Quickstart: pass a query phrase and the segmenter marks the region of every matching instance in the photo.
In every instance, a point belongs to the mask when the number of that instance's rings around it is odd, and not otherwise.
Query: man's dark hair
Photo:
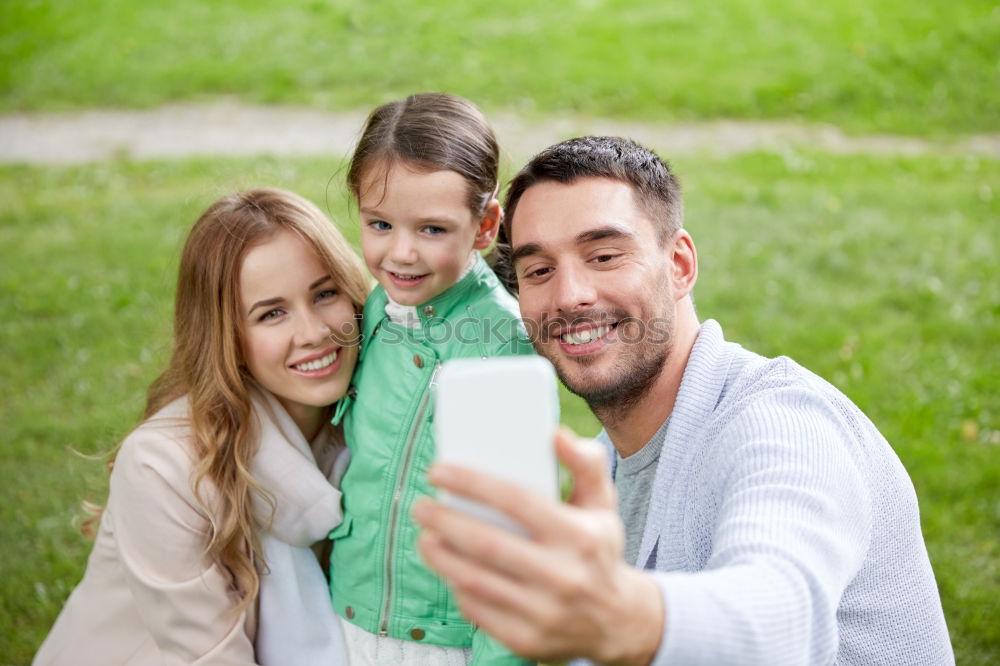
[[[683,206],[680,183],[664,161],[652,151],[628,139],[608,136],[586,136],[567,140],[546,149],[537,155],[517,173],[510,183],[504,202],[505,217],[500,229],[494,269],[512,293],[517,291],[516,278],[510,260],[511,229],[519,200],[530,187],[543,182],[572,183],[581,178],[596,177],[620,181],[631,187],[637,203],[653,223],[660,243],[666,243],[683,224]]]

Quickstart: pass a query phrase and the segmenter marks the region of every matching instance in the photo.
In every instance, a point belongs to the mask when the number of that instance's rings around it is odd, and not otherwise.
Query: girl
[[[262,540],[307,547],[341,521],[340,494],[327,479],[342,448],[342,434],[328,424],[332,404],[345,394],[356,360],[357,316],[368,290],[362,267],[346,241],[314,205],[289,192],[260,188],[216,201],[198,220],[187,239],[180,264],[175,307],[173,355],[165,372],[150,386],[143,422],[121,443],[114,459],[107,504],[100,515],[98,533],[82,582],[75,589],[35,659],[35,664],[254,664],[258,596],[265,568]]]
[[[352,462],[343,480],[345,520],[332,534],[334,545],[331,563],[331,590],[335,610],[341,615],[351,666],[394,663],[453,664],[522,663],[464,621],[445,584],[423,565],[416,550],[417,529],[409,516],[414,499],[432,492],[425,475],[434,455],[431,395],[438,366],[447,359],[533,353],[513,300],[478,253],[492,242],[502,215],[497,198],[498,145],[480,110],[464,99],[444,94],[420,94],[378,108],[370,115],[348,170],[347,183],[359,206],[364,261],[379,283],[365,305],[363,348],[350,399],[342,401],[334,422],[343,417]]]

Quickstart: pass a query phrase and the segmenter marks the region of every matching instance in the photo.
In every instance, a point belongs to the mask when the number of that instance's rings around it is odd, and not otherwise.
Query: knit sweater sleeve
[[[859,465],[863,464],[850,433],[837,412],[815,393],[792,386],[758,393],[741,408],[707,445],[700,478],[714,486],[718,505],[709,559],[701,572],[656,572],[666,608],[664,633],[655,665],[831,664],[838,647],[837,608],[841,596],[862,565],[871,537],[872,503]]]

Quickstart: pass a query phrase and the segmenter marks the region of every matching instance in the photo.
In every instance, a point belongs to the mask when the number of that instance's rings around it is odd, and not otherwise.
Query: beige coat
[[[231,611],[238,600],[228,573],[204,556],[210,521],[191,491],[192,463],[186,399],[179,399],[166,407],[127,436],[117,456],[111,477],[109,498],[83,579],[70,597],[35,658],[33,665],[91,666],[208,664],[219,665],[255,664],[253,645],[256,629],[256,606],[235,616]],[[261,445],[251,470],[257,480],[276,497],[276,509],[270,533],[288,543],[303,547],[321,539],[341,521],[340,492],[326,480],[342,447],[334,444],[332,434],[326,430],[310,446],[274,396],[260,391],[252,397],[260,425]],[[255,506],[260,524],[266,524],[271,506],[259,500]],[[208,486],[203,494],[210,511],[217,498]]]

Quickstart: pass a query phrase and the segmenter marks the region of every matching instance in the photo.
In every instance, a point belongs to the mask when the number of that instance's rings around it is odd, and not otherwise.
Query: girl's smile
[[[403,274],[391,271],[387,271],[387,274],[394,283],[402,289],[405,289],[417,286],[425,280],[430,274],[415,275]]]

